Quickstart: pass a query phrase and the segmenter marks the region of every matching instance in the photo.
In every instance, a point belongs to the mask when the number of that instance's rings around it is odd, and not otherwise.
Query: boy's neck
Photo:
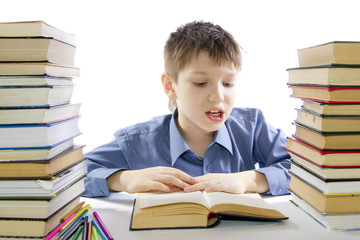
[[[185,129],[181,127],[178,121],[178,118],[176,118],[175,121],[177,127],[182,136],[189,147],[192,151],[196,153],[199,157],[203,158],[206,150],[209,145],[210,145],[214,138],[214,132],[210,133],[205,133],[199,130],[191,129],[186,131]]]

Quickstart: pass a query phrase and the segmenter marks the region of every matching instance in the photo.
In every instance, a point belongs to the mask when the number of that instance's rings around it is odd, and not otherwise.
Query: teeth
[[[210,111],[210,115],[215,116],[217,117],[221,115],[221,112],[220,111],[212,110]]]

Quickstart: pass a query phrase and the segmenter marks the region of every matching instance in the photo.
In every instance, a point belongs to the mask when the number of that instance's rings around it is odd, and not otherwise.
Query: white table
[[[266,200],[273,205],[290,219],[280,222],[233,221],[222,221],[216,228],[202,229],[190,229],[135,231],[129,231],[129,224],[135,195],[123,193],[112,193],[109,197],[103,198],[82,198],[86,203],[90,204],[91,208],[90,212],[95,211],[99,214],[102,219],[115,240],[125,239],[126,240],[150,239],[159,240],[178,240],[204,239],[208,240],[243,239],[271,240],[269,239],[286,240],[307,240],[311,239],[320,240],[324,239],[329,240],[333,239],[336,240],[360,240],[360,231],[332,231],[325,228],[300,209],[290,202],[291,197],[290,195],[266,198]]]

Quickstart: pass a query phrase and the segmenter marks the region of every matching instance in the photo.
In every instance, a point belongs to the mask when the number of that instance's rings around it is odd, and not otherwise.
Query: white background
[[[289,98],[291,92],[287,85],[287,68],[297,67],[297,49],[308,47],[336,40],[351,41],[360,41],[360,1],[352,0],[304,0],[300,1],[282,0],[181,0],[177,1],[169,0],[101,0],[97,1],[83,0],[38,1],[34,0],[0,0],[0,22],[15,21],[42,20],[55,27],[77,35],[78,49],[76,57],[76,64],[81,70],[81,77],[75,80],[76,88],[73,97],[73,102],[82,102],[80,127],[83,133],[76,141],[80,144],[86,144],[85,152],[111,140],[114,132],[118,129],[150,118],[157,115],[168,114],[167,99],[162,89],[160,78],[163,68],[163,47],[170,33],[182,24],[196,20],[204,20],[218,24],[231,33],[245,50],[243,70],[239,76],[237,106],[257,107],[263,110],[267,119],[274,127],[283,129],[289,136],[295,131],[291,123],[295,117],[294,108],[301,106],[301,101]]]

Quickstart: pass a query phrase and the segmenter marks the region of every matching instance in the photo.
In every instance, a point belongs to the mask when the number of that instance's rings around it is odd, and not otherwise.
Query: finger
[[[209,186],[204,189],[207,192],[228,192],[226,188],[224,188],[224,186],[220,184],[216,185],[213,185]]]
[[[175,186],[170,186],[171,190],[171,192],[176,192],[184,190]]]
[[[168,192],[172,192],[172,188],[170,186],[160,182],[156,181],[152,181],[146,185],[145,188],[142,189],[137,192],[146,192],[155,191]]]
[[[174,186],[175,187],[179,187],[177,188],[183,189],[189,185],[188,183],[183,181],[175,176],[171,175],[161,175],[156,178],[156,181],[160,182],[169,186],[170,185]]]
[[[187,192],[201,191],[207,189],[205,188],[209,187],[209,183],[205,182],[199,182],[199,183],[192,185],[190,185],[184,188],[184,191]]]
[[[181,170],[172,168],[172,171],[168,173],[170,173],[178,179],[186,183],[191,184],[189,185],[195,184],[199,182],[195,177],[193,177],[182,171]]]

